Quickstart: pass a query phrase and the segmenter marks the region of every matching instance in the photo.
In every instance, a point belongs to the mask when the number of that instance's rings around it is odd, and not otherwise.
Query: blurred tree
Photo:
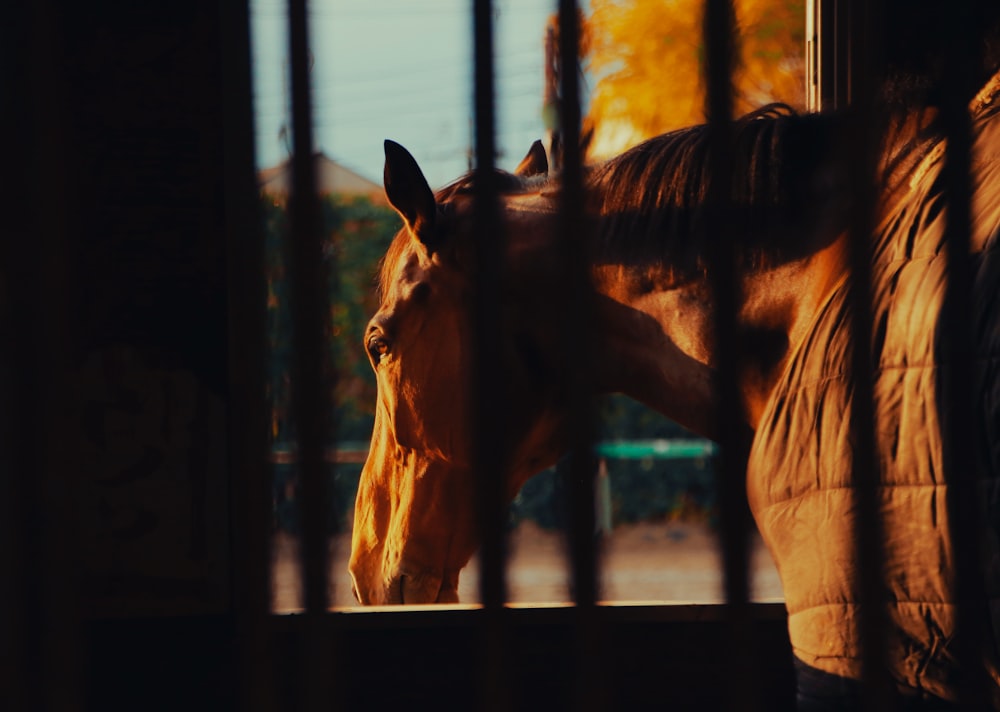
[[[337,268],[337,280],[329,280],[327,334],[329,362],[337,375],[336,389],[329,397],[336,429],[331,435],[331,448],[337,442],[356,441],[366,443],[371,436],[376,398],[375,379],[363,347],[363,332],[368,319],[377,310],[376,277],[381,258],[401,225],[398,215],[390,208],[373,204],[368,198],[331,195],[321,198],[321,222],[325,243],[324,255],[331,272]],[[294,426],[289,417],[291,390],[291,337],[290,290],[284,258],[288,226],[286,209],[282,199],[264,194],[261,199],[264,218],[268,298],[267,309],[267,333],[269,350],[267,396],[271,411],[271,434],[273,446],[279,450],[292,446],[295,439]],[[329,464],[332,530],[343,530],[349,517],[360,471],[360,464]],[[298,532],[298,509],[295,503],[297,469],[294,463],[274,465],[274,506],[277,526],[292,532]]]
[[[324,254],[331,268],[336,265],[338,280],[330,280],[328,334],[330,361],[337,374],[336,392],[331,395],[331,403],[338,404],[335,414],[338,440],[366,440],[370,437],[375,399],[375,380],[362,344],[364,325],[377,308],[375,279],[380,259],[401,224],[398,215],[389,208],[376,205],[364,197],[324,196],[321,201],[322,230],[326,238]],[[277,444],[291,440],[287,421],[290,395],[291,321],[289,310],[289,293],[282,245],[287,233],[287,218],[283,202],[265,194],[262,198],[267,256],[268,314],[268,339],[270,351],[268,395],[272,410],[272,437]]]
[[[402,223],[398,214],[390,208],[374,204],[365,197],[346,198],[328,197],[321,203],[324,229],[329,237],[327,256],[338,271],[337,291],[331,291],[329,342],[333,350],[331,356],[337,368],[338,380],[335,401],[338,405],[337,418],[337,440],[368,441],[371,435],[376,397],[375,378],[363,345],[364,328],[377,309],[376,276],[382,258]]]
[[[591,150],[600,157],[611,155],[645,139],[670,130],[704,121],[704,106],[702,22],[704,0],[665,0],[657,3],[644,0],[591,0],[592,11],[586,23],[589,42],[588,69],[597,79],[591,98],[587,123],[595,132]],[[800,110],[804,105],[804,57],[805,27],[804,0],[733,0],[738,24],[738,66],[734,75],[735,112],[739,115],[769,102],[782,101]]]

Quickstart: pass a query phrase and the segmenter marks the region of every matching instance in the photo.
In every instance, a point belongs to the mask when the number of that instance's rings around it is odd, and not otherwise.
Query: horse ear
[[[543,144],[540,140],[536,140],[532,144],[527,154],[514,171],[514,175],[525,177],[548,174],[548,162]]]
[[[385,140],[384,189],[389,202],[403,218],[409,228],[426,246],[430,247],[433,238],[437,208],[433,193],[414,158],[404,147],[390,140]]]

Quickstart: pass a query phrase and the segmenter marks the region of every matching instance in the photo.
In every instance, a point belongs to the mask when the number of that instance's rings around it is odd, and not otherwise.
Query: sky
[[[471,0],[311,0],[310,15],[315,147],[336,161],[375,182],[381,183],[384,138],[400,142],[414,155],[433,188],[441,187],[468,170],[473,137]],[[498,166],[513,169],[534,141],[543,137],[543,40],[547,17],[555,11],[555,0],[494,0]],[[286,4],[283,0],[251,0],[251,40],[253,49],[257,164],[263,169],[288,158],[287,142],[280,138],[281,127],[289,122]]]

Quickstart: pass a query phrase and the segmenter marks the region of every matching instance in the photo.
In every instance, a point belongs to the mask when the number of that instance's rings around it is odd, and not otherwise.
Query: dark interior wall
[[[224,102],[233,99],[223,80],[224,14],[238,20],[241,13],[204,2],[39,2],[6,7],[0,32],[0,133],[4,139],[0,233],[0,652],[0,709],[232,709],[236,698],[228,457],[229,340]],[[252,192],[252,157],[243,156],[244,184]]]
[[[24,346],[22,370],[46,363],[28,353],[49,343],[59,348],[59,361],[46,366],[60,372],[61,445],[73,474],[65,483],[73,489],[72,539],[80,559],[81,603],[85,611],[99,615],[224,611],[228,604],[225,439],[227,356],[222,83],[220,12],[211,4],[183,1],[166,3],[58,3],[24,11],[21,64],[23,114],[11,118],[22,153],[15,173],[31,213],[13,237],[8,265],[13,319],[26,320],[40,300],[50,300],[50,312],[28,329],[57,327],[59,338]],[[40,278],[12,266],[33,262],[58,275]],[[53,447],[39,422],[38,447]],[[47,278],[55,289],[40,289]]]
[[[228,383],[227,252],[224,143],[223,14],[216,4],[183,0],[167,2],[40,2],[6,6],[0,30],[0,128],[5,148],[0,190],[0,342],[0,705],[0,709],[67,709],[89,698],[104,659],[93,626],[110,619],[139,622],[154,617],[230,616],[232,605],[227,430]],[[140,661],[150,650],[119,651]],[[215,647],[231,647],[229,638],[215,637]]]
[[[68,3],[62,16],[66,105],[71,117],[65,141],[74,159],[71,180],[80,228],[74,236],[74,261],[82,281],[74,322],[80,327],[75,339],[81,352],[86,353],[124,342],[140,349],[160,367],[190,371],[204,386],[220,394],[225,384],[225,309],[222,141],[223,130],[220,13],[214,4],[183,0],[165,3]]]

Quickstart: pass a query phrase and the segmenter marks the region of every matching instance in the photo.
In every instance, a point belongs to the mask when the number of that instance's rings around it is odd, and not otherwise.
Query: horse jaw
[[[468,469],[399,445],[388,424],[384,409],[378,408],[370,451],[361,475],[355,508],[351,558],[349,567],[358,601],[365,605],[457,602],[458,573],[470,559],[476,548],[473,479]]]

